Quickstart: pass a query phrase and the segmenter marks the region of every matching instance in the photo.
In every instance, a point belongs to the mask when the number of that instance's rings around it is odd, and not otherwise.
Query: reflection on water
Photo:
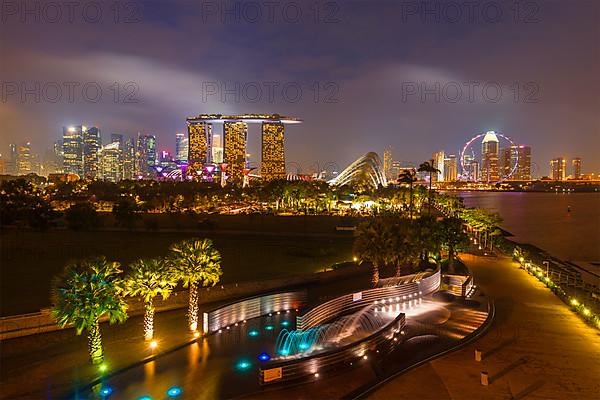
[[[578,261],[600,261],[600,193],[528,193],[506,192],[458,192],[459,197],[463,197],[465,205],[469,207],[482,207],[499,212],[504,220],[502,227],[513,234],[518,241],[531,243],[562,259]]]

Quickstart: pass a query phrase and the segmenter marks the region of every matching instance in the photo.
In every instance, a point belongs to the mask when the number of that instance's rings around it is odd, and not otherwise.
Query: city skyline
[[[72,24],[23,23],[11,17],[0,29],[4,37],[16,38],[3,44],[7,57],[2,64],[4,100],[0,106],[3,125],[0,131],[0,150],[12,143],[31,142],[42,150],[51,146],[60,128],[83,121],[108,133],[153,133],[169,150],[174,150],[174,133],[186,131],[185,118],[199,111],[224,113],[255,112],[271,109],[305,118],[305,128],[290,127],[288,159],[304,166],[331,161],[344,166],[366,151],[394,145],[399,160],[415,161],[428,158],[435,147],[453,153],[452,145],[480,131],[495,130],[536,146],[532,161],[541,166],[560,154],[566,158],[583,157],[589,170],[600,171],[600,162],[594,156],[600,146],[597,118],[599,84],[595,78],[599,60],[588,50],[596,44],[592,34],[599,5],[595,2],[540,3],[535,23],[513,22],[513,1],[499,1],[506,17],[494,25],[480,18],[455,24],[403,14],[402,4],[356,2],[339,4],[332,23],[312,21],[312,14],[307,9],[303,20],[293,24],[279,18],[272,24],[255,24],[244,20],[222,23],[218,16],[203,20],[201,4],[187,6],[178,0],[164,7],[152,2],[141,3],[136,24],[112,24],[99,35],[96,25],[79,20],[76,38],[71,33]],[[75,99],[70,103],[65,89],[61,100],[53,103],[26,93],[22,102],[21,88],[34,90],[37,81],[41,88],[50,83],[78,82]],[[88,83],[100,85],[103,95],[96,104],[82,98],[81,88]],[[482,97],[482,87],[496,83],[502,88],[503,98],[495,103]],[[401,95],[414,83],[425,91],[439,87],[440,95]],[[454,104],[445,92],[457,85],[463,89],[463,98]],[[466,82],[477,82],[473,103],[467,97]],[[303,92],[299,100],[292,98],[295,81]],[[269,96],[269,82],[277,82],[272,100]],[[253,103],[257,86],[263,95]],[[577,59],[577,73],[572,73],[572,61]],[[287,84],[290,93],[284,97],[281,89]],[[340,153],[333,155],[327,150],[336,147]],[[218,60],[231,59],[225,67]],[[281,60],[281,67],[275,67],[273,60]],[[538,102],[524,102],[528,95]],[[567,35],[573,40],[560,40]]]

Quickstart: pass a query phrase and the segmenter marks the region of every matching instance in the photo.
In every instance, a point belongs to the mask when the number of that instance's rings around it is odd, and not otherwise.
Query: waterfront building
[[[184,133],[176,133],[175,150],[175,160],[179,162],[187,162],[188,160],[189,144],[189,140]]]
[[[481,181],[488,183],[498,181],[500,177],[498,165],[499,153],[499,141],[495,132],[493,131],[487,131],[482,141],[481,164]]]
[[[469,165],[470,176],[473,181],[476,182],[480,181],[481,178],[480,163],[474,160],[471,160],[468,165]]]
[[[188,120],[188,162],[190,167],[194,170],[201,172],[203,168],[209,161],[209,139],[212,135],[212,124],[204,122],[192,122]]]
[[[33,172],[33,164],[32,166],[33,160],[32,161],[31,142],[27,142],[19,145],[18,150],[17,162],[18,170],[18,175],[26,175]]]
[[[385,176],[388,181],[395,180],[393,177],[392,170],[393,156],[392,152],[392,148],[393,147],[389,146],[384,150],[383,159],[383,172]]]
[[[265,180],[282,179],[286,177],[285,164],[284,135],[285,129],[283,123],[262,122],[262,136],[261,146],[262,150],[261,165],[261,177]]]
[[[99,178],[112,182],[117,182],[123,179],[123,169],[122,156],[120,147],[121,145],[119,141],[115,141],[102,147],[99,153],[99,157],[100,161],[99,166]]]
[[[448,157],[444,158],[443,167],[443,172],[444,176],[443,180],[447,182],[452,182],[457,180],[458,172],[458,168],[457,159],[456,155],[448,155]]]
[[[551,179],[559,181],[565,180],[566,174],[566,160],[562,157],[558,157],[550,161],[551,174],[550,172]]]
[[[102,146],[101,143],[100,130],[96,127],[89,127],[82,126],[83,142],[84,173],[85,178],[95,179],[98,175],[99,159],[99,151]]]
[[[245,122],[237,121],[233,122],[229,121],[223,124],[224,154],[224,161],[227,165],[227,169],[228,181],[239,183],[242,182],[246,165],[246,151],[248,124]]]
[[[581,158],[577,157],[572,159],[571,163],[572,167],[572,178],[578,180],[582,178],[582,162]]]
[[[16,175],[18,172],[18,167],[17,163],[18,153],[16,144],[11,143],[8,147],[8,153],[5,159],[4,164],[4,173],[8,175]]]
[[[500,172],[503,179],[515,181],[526,181],[531,180],[531,146],[520,145],[518,146],[512,146],[507,148],[503,148],[500,153]],[[513,175],[509,174],[514,170]]]
[[[153,135],[144,135],[138,134],[136,156],[137,165],[136,171],[136,175],[141,178],[152,178],[155,174],[155,168],[157,160],[156,143],[156,137]]]
[[[444,166],[445,152],[442,150],[439,151],[432,154],[432,166],[440,171],[435,173],[436,174],[432,174],[432,180],[435,181],[444,181]]]

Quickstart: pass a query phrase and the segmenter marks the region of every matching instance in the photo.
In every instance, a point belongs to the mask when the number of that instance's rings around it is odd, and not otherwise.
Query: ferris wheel
[[[461,179],[469,181],[479,181],[479,160],[485,159],[485,155],[480,149],[489,143],[488,148],[495,149],[490,151],[495,152],[497,158],[499,147],[510,148],[510,165],[504,167],[504,173],[497,172],[498,179],[493,180],[497,183],[510,178],[516,172],[519,162],[519,153],[515,144],[511,138],[501,133],[493,131],[489,131],[477,135],[466,142],[460,153]],[[480,143],[479,149],[476,147]],[[496,170],[499,166],[496,164]]]

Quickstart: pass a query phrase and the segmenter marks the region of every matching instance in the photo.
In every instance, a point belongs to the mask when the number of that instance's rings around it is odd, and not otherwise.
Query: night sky
[[[173,149],[175,132],[185,132],[185,117],[202,113],[276,113],[303,118],[304,124],[287,128],[287,161],[299,163],[305,173],[315,163],[335,162],[342,167],[369,150],[382,154],[384,146],[393,145],[395,160],[420,162],[439,149],[455,155],[466,140],[482,131],[494,129],[513,138],[519,144],[532,145],[535,176],[547,175],[551,157],[583,157],[583,172],[600,171],[600,54],[600,1],[472,2],[474,9],[459,2],[425,2],[432,13],[422,14],[423,2],[377,1],[222,2],[222,1],[117,2],[119,13],[115,14],[114,2],[97,2],[102,15],[87,2],[75,2],[72,22],[67,8],[61,7],[62,17],[53,23],[57,9],[41,9],[47,2],[25,1],[29,8],[40,7],[38,24],[32,14],[23,16],[4,3],[0,22],[2,95],[0,106],[0,148],[4,154],[9,143],[30,141],[38,154],[61,136],[63,125],[81,123],[100,127],[105,143],[112,133],[156,133],[160,149]],[[48,89],[38,103],[31,93],[22,101],[20,89],[13,95],[14,88],[22,83],[33,89],[35,82]],[[434,91],[437,82],[440,86],[438,103],[433,92],[422,99],[420,93],[409,93],[422,83]],[[258,127],[251,128],[250,151],[257,162]],[[223,100],[221,84],[232,90],[239,82],[239,102],[231,92]],[[65,81],[78,83],[71,103]],[[53,81],[63,88],[60,99],[52,104],[57,95]],[[103,93],[94,104],[95,88],[101,87]],[[82,87],[88,83],[88,100],[83,97]],[[138,102],[125,102],[136,86],[139,90],[129,98]],[[20,9],[23,2],[5,2]],[[222,8],[236,10],[222,16]],[[120,91],[115,102],[115,81]],[[474,88],[471,100],[467,84]],[[495,98],[498,86],[503,97]],[[269,85],[273,88],[273,98],[269,98]]]

